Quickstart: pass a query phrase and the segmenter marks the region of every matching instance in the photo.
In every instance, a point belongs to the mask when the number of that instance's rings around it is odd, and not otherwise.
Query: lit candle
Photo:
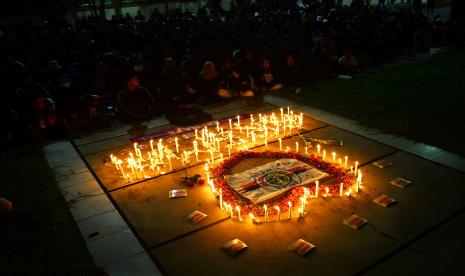
[[[322,157],[323,161],[325,161],[326,155],[326,150],[323,150],[323,156]]]
[[[254,118],[253,114],[250,114],[250,118],[251,124],[250,122],[251,128],[254,123]]]
[[[241,116],[237,115],[237,125],[240,126],[240,117]]]
[[[305,201],[304,197],[300,197],[301,204],[301,208],[300,208],[302,211],[303,212],[305,208]]]
[[[284,120],[284,116],[283,109],[281,106],[280,110],[281,114],[281,122],[285,121]]]
[[[291,211],[292,207],[292,202],[288,201],[288,207],[289,219],[291,219],[292,215]]]
[[[151,151],[153,152],[154,151],[153,144],[153,139],[151,139],[150,142]]]
[[[355,176],[356,177],[357,176],[358,162],[357,160],[355,163],[354,177]]]
[[[246,136],[248,139],[249,135],[249,129],[247,125],[246,126]]]
[[[342,162],[341,158],[339,158],[338,161],[338,165],[341,166]]]
[[[138,150],[137,152],[138,148],[137,146],[139,145],[136,143],[132,144],[134,145],[134,150],[137,157],[138,155]]]
[[[319,190],[319,181],[315,181],[316,186],[315,189],[315,197],[318,198]]]
[[[231,145],[228,145],[228,156],[231,156]]]
[[[249,213],[249,215],[253,224],[254,223],[256,222],[256,219],[253,213]]]
[[[343,183],[340,183],[340,197],[344,196],[343,195]]]
[[[329,195],[329,189],[327,186],[325,189],[325,196],[328,197]]]
[[[305,153],[307,156],[308,152],[308,147],[303,148],[305,149]]]
[[[362,179],[362,175],[360,171],[359,171],[356,184],[356,192],[358,193],[361,186]]]
[[[220,153],[220,160],[223,161],[223,155],[224,154]]]
[[[299,128],[302,128],[303,122],[303,115],[304,114],[300,113],[299,122]]]
[[[229,133],[229,143],[232,147],[233,141],[233,134],[231,130]]]
[[[210,184],[210,173],[208,172],[206,172],[207,182],[208,183]]]
[[[264,129],[265,142],[264,140],[265,147],[267,145],[268,141],[268,129],[265,124]]]
[[[296,151],[298,154],[299,150],[299,144],[300,143],[296,142]]]
[[[197,141],[198,137],[198,129],[195,129],[195,138]]]
[[[345,159],[344,164],[344,169],[346,169],[347,168],[348,156],[345,156],[344,159]]]
[[[280,221],[280,207],[279,206],[275,206],[275,208],[277,211],[278,217],[278,221]]]
[[[332,152],[333,163],[337,162],[336,161],[336,153],[334,152]]]
[[[231,131],[232,129],[232,121],[233,120],[229,119],[229,127]]]
[[[196,140],[193,141],[194,152],[196,157],[196,161],[198,162],[199,161],[198,156],[198,145]]]
[[[228,204],[228,207],[230,211],[230,218],[233,218],[233,209],[231,204]]]
[[[219,199],[220,207],[221,211],[223,209],[223,205],[222,192],[222,188],[220,188],[219,191]]]
[[[126,178],[126,176],[122,167],[120,167],[123,178]]]
[[[268,216],[267,205],[265,204],[263,208],[264,208],[265,212],[265,222],[269,221],[268,220]]]
[[[238,214],[238,220],[241,221],[242,221],[241,212],[240,206],[236,206],[236,210]]]
[[[290,109],[288,105],[287,110],[287,115],[291,114],[290,113]]]
[[[277,139],[279,140],[279,150],[282,151],[282,139],[281,138]]]
[[[320,156],[320,149],[321,147],[318,143],[317,148],[317,155]]]
[[[179,138],[175,137],[175,143],[176,149],[176,153],[179,153],[179,148],[178,139]]]
[[[221,128],[221,134],[222,138],[224,135],[224,131],[222,127]]]
[[[256,132],[252,131],[252,141],[255,147],[256,143],[256,138],[255,133]]]
[[[169,168],[171,172],[172,169],[171,157],[170,156],[166,157],[168,158]]]
[[[219,121],[216,122],[217,132],[221,132],[220,131]]]
[[[214,160],[213,150],[211,147],[210,149],[209,152],[210,150],[211,161],[213,164]]]
[[[208,172],[209,171],[209,167],[208,163],[205,163],[204,168],[205,172]]]

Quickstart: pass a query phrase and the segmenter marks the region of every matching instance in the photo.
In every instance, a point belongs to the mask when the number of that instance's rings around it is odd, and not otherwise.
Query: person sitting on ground
[[[110,121],[110,117],[106,113],[101,110],[99,102],[100,98],[98,95],[89,94],[79,98],[75,99],[71,102],[70,107],[68,112],[68,116],[69,120],[72,125],[73,129],[81,131],[91,130],[100,127],[105,127],[109,125]]]
[[[42,142],[51,140],[58,139],[65,137],[70,134],[70,129],[68,124],[65,118],[58,117],[55,112],[55,104],[51,98],[47,98],[43,96],[38,96],[33,102],[32,111],[26,120],[26,124],[27,130],[30,136],[29,137],[33,140]]]
[[[352,55],[352,51],[347,49],[342,57],[340,58],[339,59],[340,73],[346,75],[352,75],[359,72],[360,71],[358,62],[356,58]]]
[[[221,74],[220,79],[220,88],[218,94],[220,97],[225,99],[239,96],[244,97],[253,97],[254,93],[251,88],[251,82],[250,77],[242,72],[239,67],[234,65],[232,61],[228,59],[226,61],[224,69]]]
[[[199,74],[196,84],[196,89],[199,95],[201,103],[206,104],[211,103],[217,100],[219,96],[218,94],[219,88],[219,75],[215,68],[215,64],[210,61],[206,61],[203,66],[202,70]]]
[[[152,112],[154,108],[155,103],[148,90],[140,86],[139,79],[137,75],[133,75],[129,80],[127,84],[127,90],[122,91],[118,93],[117,100],[119,106],[122,113],[126,118],[131,120],[133,119],[137,120],[141,119],[144,120],[148,119],[152,116]]]
[[[257,90],[261,91],[262,92],[270,92],[278,90],[282,88],[282,84],[278,82],[277,77],[278,79],[277,75],[272,69],[270,60],[266,58],[263,59],[259,77],[257,81]]]
[[[196,102],[197,100],[197,91],[189,84],[184,75],[180,73],[173,58],[166,58],[164,62],[160,78],[160,91],[162,103],[167,117],[172,123],[180,125],[189,125],[202,123],[211,119],[211,115],[204,113]]]

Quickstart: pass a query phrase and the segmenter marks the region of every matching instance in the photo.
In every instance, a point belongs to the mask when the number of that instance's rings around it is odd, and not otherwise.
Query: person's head
[[[224,68],[227,70],[232,70],[233,68],[234,64],[232,60],[233,59],[227,58],[225,61]]]
[[[66,75],[62,75],[60,78],[60,87],[66,89],[72,88],[71,87],[71,83],[72,85],[71,79]]]
[[[290,55],[288,55],[286,60],[286,64],[289,66],[291,66],[295,65],[295,61],[294,56]]]
[[[167,58],[164,60],[163,69],[162,71],[166,73],[173,72],[177,71],[176,70],[176,64],[173,58]]]
[[[129,79],[128,84],[128,89],[129,91],[133,91],[140,87],[139,77],[138,79],[137,75],[134,75],[133,77]]]
[[[266,59],[263,59],[262,63],[262,67],[265,69],[269,69],[271,67],[271,63],[268,59],[264,58]]]
[[[140,62],[135,62],[133,67],[134,71],[138,72],[142,72],[144,70],[144,66],[143,62],[139,61]]]
[[[215,64],[211,61],[206,61],[204,64],[202,71],[203,74],[211,74],[216,73],[216,69]]]

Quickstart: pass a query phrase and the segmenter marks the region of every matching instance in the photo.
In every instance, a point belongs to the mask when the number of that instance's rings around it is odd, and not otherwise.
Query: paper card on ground
[[[187,195],[187,190],[185,189],[177,189],[173,190],[170,190],[169,193],[169,197],[170,199],[173,198],[186,197]]]
[[[225,243],[221,246],[221,250],[222,250],[227,254],[231,256],[233,256],[240,252],[248,247],[245,243],[238,239],[234,239]]]
[[[391,184],[400,188],[404,188],[411,184],[412,182],[409,180],[402,178],[403,177],[399,177],[395,179],[390,181]]]
[[[368,222],[367,220],[354,214],[354,215],[351,216],[347,218],[343,221],[343,223],[352,228],[356,230],[358,229]]]
[[[384,168],[389,167],[393,165],[392,163],[386,160],[378,160],[380,161],[375,161],[373,164],[379,168]]]
[[[373,202],[383,207],[387,207],[397,202],[398,201],[388,196],[383,194],[383,195],[380,196],[374,199]]]
[[[250,200],[255,204],[258,204],[281,194],[294,187],[311,183],[328,175],[324,172],[317,169],[305,163],[295,159],[279,159],[233,175],[226,175],[225,180],[231,187],[243,196]]]
[[[197,224],[198,223],[207,217],[207,215],[199,211],[195,211],[191,213],[186,217],[186,219],[187,221],[193,224]]]
[[[288,250],[300,256],[304,256],[305,255],[316,247],[312,244],[302,239],[300,239],[292,243],[288,248]]]

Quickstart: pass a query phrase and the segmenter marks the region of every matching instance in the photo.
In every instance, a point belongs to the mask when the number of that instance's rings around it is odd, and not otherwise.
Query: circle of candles
[[[241,221],[242,221],[241,212],[240,206],[236,206],[236,210],[238,214],[238,220]]]

